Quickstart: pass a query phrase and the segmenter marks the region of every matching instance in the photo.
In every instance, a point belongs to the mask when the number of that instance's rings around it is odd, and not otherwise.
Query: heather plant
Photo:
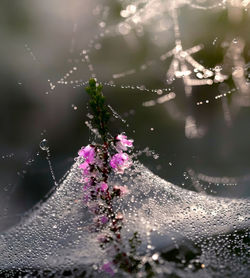
[[[126,169],[132,166],[133,162],[130,154],[133,147],[133,139],[128,139],[124,132],[113,137],[110,135],[108,127],[110,116],[108,107],[105,103],[105,98],[102,93],[102,86],[97,84],[95,80],[91,78],[89,85],[86,89],[90,97],[89,104],[92,110],[93,115],[92,119],[94,127],[97,129],[100,142],[90,144],[81,148],[78,153],[80,162],[79,167],[82,172],[83,191],[84,193],[83,200],[89,211],[92,215],[92,223],[90,226],[90,232],[95,233],[101,249],[105,249],[112,259],[101,266],[101,270],[113,275],[118,268],[128,273],[136,273],[141,262],[137,250],[141,242],[139,233],[135,231],[129,240],[127,245],[123,240],[121,234],[124,222],[124,217],[122,213],[114,209],[113,203],[115,199],[120,198],[129,193],[127,186],[112,185],[109,181],[110,174],[123,174]]]

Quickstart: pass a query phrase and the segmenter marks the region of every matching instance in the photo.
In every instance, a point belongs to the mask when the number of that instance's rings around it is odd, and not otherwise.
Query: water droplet
[[[47,151],[49,148],[47,139],[43,139],[40,143],[40,148],[43,150]]]
[[[74,109],[72,110],[77,110],[78,107],[76,105],[72,104],[71,107]]]
[[[158,260],[159,256],[159,255],[160,254],[157,253],[153,254],[152,258],[154,261]]]
[[[156,91],[158,95],[162,95],[163,93],[164,92],[160,89],[159,89]]]

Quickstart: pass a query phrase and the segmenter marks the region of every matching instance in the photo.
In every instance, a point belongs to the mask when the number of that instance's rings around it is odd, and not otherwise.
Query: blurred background
[[[237,198],[249,198],[250,162],[250,139],[249,40],[249,1],[152,1],[71,0],[24,1],[1,1],[0,6],[0,70],[1,86],[0,101],[1,125],[0,148],[0,229],[3,230],[17,222],[20,216],[45,197],[55,182],[49,166],[50,162],[57,182],[69,170],[80,147],[89,143],[90,132],[86,126],[88,98],[84,88],[89,78],[94,77],[105,85],[103,91],[109,104],[126,122],[113,118],[110,127],[114,134],[123,131],[135,140],[136,152],[143,151],[137,158],[156,174],[181,187],[207,194]],[[179,26],[181,45],[184,50],[203,44],[191,57],[213,73],[207,79],[212,80],[208,85],[188,86],[183,72],[171,82],[168,78],[173,57],[168,51],[176,49],[176,19]],[[193,65],[188,63],[191,79],[198,81],[206,79],[205,75],[201,76]],[[45,139],[51,157],[48,164],[48,152],[40,148],[40,142]]]

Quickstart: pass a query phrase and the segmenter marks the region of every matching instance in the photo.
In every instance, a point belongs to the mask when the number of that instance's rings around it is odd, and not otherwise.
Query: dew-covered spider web
[[[25,115],[25,121],[16,124],[14,135],[18,143],[6,144],[12,134],[6,134],[6,141],[2,141],[2,169],[0,202],[0,277],[9,277],[105,277],[109,275],[100,271],[100,265],[109,260],[106,253],[99,246],[94,236],[89,230],[91,217],[83,202],[81,175],[75,155],[82,145],[87,145],[96,135],[86,108],[87,98],[84,92],[89,78],[96,78],[103,86],[112,117],[112,132],[125,131],[135,140],[134,165],[121,176],[111,176],[112,185],[126,185],[130,193],[115,203],[115,208],[123,213],[125,222],[121,237],[128,240],[135,230],[140,233],[142,244],[139,250],[142,260],[150,259],[154,264],[155,277],[248,277],[250,272],[249,247],[249,183],[250,179],[248,142],[250,132],[248,126],[250,99],[249,70],[249,38],[247,28],[249,24],[249,0],[178,0],[72,1],[72,6],[60,1],[32,4],[28,1],[20,6],[27,14],[31,14],[40,25],[32,27],[41,34],[41,39],[29,40],[24,36],[23,52],[18,52],[15,38],[12,50],[16,64],[20,65],[20,69],[9,83],[15,83],[13,111],[20,109],[18,100],[31,112]],[[13,73],[14,62],[4,58],[3,63]],[[147,277],[143,270],[136,277]],[[116,277],[123,277],[124,273],[117,272]],[[29,191],[35,200],[28,199]],[[9,164],[15,170],[8,172]],[[19,94],[24,94],[20,101]]]
[[[116,204],[126,217],[126,222],[123,232],[123,237],[127,239],[133,230],[138,230],[142,238],[142,254],[152,254],[152,258],[162,256],[160,263],[157,267],[157,273],[158,277],[174,274],[178,277],[225,277],[229,276],[246,277],[248,271],[249,263],[247,254],[249,250],[248,242],[249,238],[249,213],[250,205],[248,200],[232,199],[211,197],[182,189],[158,177],[139,163],[136,163],[134,169],[129,170],[125,176],[112,181],[113,183],[127,185],[130,191],[129,195]],[[0,243],[1,253],[0,265],[3,270],[22,269],[32,273],[44,273],[40,270],[48,270],[55,271],[59,277],[67,268],[74,275],[73,269],[78,268],[78,272],[83,271],[88,277],[106,256],[100,249],[87,227],[90,222],[88,211],[83,207],[81,194],[82,192],[81,175],[76,162],[72,167],[67,177],[63,182],[48,199],[23,218],[19,224],[2,234]],[[97,277],[101,274],[96,272]],[[177,258],[173,258],[175,253]],[[201,266],[197,270],[197,265]]]

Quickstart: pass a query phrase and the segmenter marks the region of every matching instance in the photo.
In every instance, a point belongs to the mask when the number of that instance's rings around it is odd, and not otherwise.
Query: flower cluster
[[[132,164],[132,163],[131,159],[127,153],[126,153],[122,151],[127,151],[127,149],[132,147],[133,145],[133,140],[128,140],[126,135],[122,134],[120,134],[116,136],[115,141],[115,149],[116,149],[118,153],[117,153],[111,158],[110,162],[110,166],[118,173],[119,173],[123,174],[125,169],[129,168]]]
[[[122,134],[118,134],[113,141],[117,152],[112,156],[110,155],[109,148],[109,144],[103,145],[87,145],[86,147],[82,147],[79,151],[78,154],[82,161],[79,166],[82,171],[83,176],[82,181],[84,182],[85,200],[87,202],[100,197],[104,199],[108,196],[107,192],[109,188],[107,182],[107,176],[112,170],[117,173],[123,174],[125,170],[132,165],[132,161],[129,155],[122,151],[127,151],[127,148],[133,147],[133,140],[128,140],[126,135]],[[113,192],[112,196],[118,196],[124,195],[127,191],[126,187],[118,186],[113,187]]]
[[[93,143],[81,148],[78,153],[79,159],[79,167],[82,173],[82,179],[84,195],[83,200],[89,211],[93,216],[93,221],[90,227],[91,232],[97,233],[97,240],[101,248],[105,249],[109,253],[112,260],[104,263],[100,269],[111,275],[115,273],[118,268],[130,273],[135,272],[139,264],[139,260],[135,258],[134,246],[131,245],[130,251],[125,251],[121,236],[121,232],[123,225],[123,221],[124,217],[122,213],[113,209],[113,202],[115,198],[121,198],[129,192],[127,186],[113,185],[109,182],[109,177],[112,172],[116,174],[123,174],[126,169],[132,166],[132,160],[128,152],[133,146],[133,140],[127,138],[124,133],[119,134],[113,138],[108,139],[108,121],[110,116],[107,107],[104,103],[104,97],[101,91],[102,87],[96,84],[96,81],[92,79],[89,83],[90,86],[86,89],[90,96],[90,106],[93,112],[93,123],[96,126],[102,140],[101,144]],[[135,239],[139,243],[137,234],[131,241],[134,245]]]
[[[116,136],[116,148],[118,152],[127,151],[127,148],[131,148],[133,145],[133,140],[128,140],[126,135],[122,134],[120,134]]]
[[[93,223],[91,226],[91,232],[102,232],[107,226],[109,229],[109,234],[99,234],[97,238],[102,248],[107,247],[108,244],[112,248],[112,242],[118,243],[121,239],[120,231],[122,226],[123,216],[121,212],[115,213],[112,208],[112,199],[124,196],[129,192],[126,186],[115,185],[113,186],[109,185],[108,180],[109,174],[113,171],[121,174],[132,165],[132,160],[126,151],[133,146],[133,140],[128,140],[126,134],[119,134],[112,140],[105,142],[102,145],[98,144],[91,144],[81,148],[78,153],[80,163],[79,166],[82,172],[82,177],[84,196],[84,201],[90,211],[93,215]],[[111,267],[115,262],[110,262],[103,265],[101,269],[113,275],[114,271]],[[116,246],[116,252],[118,251]]]

